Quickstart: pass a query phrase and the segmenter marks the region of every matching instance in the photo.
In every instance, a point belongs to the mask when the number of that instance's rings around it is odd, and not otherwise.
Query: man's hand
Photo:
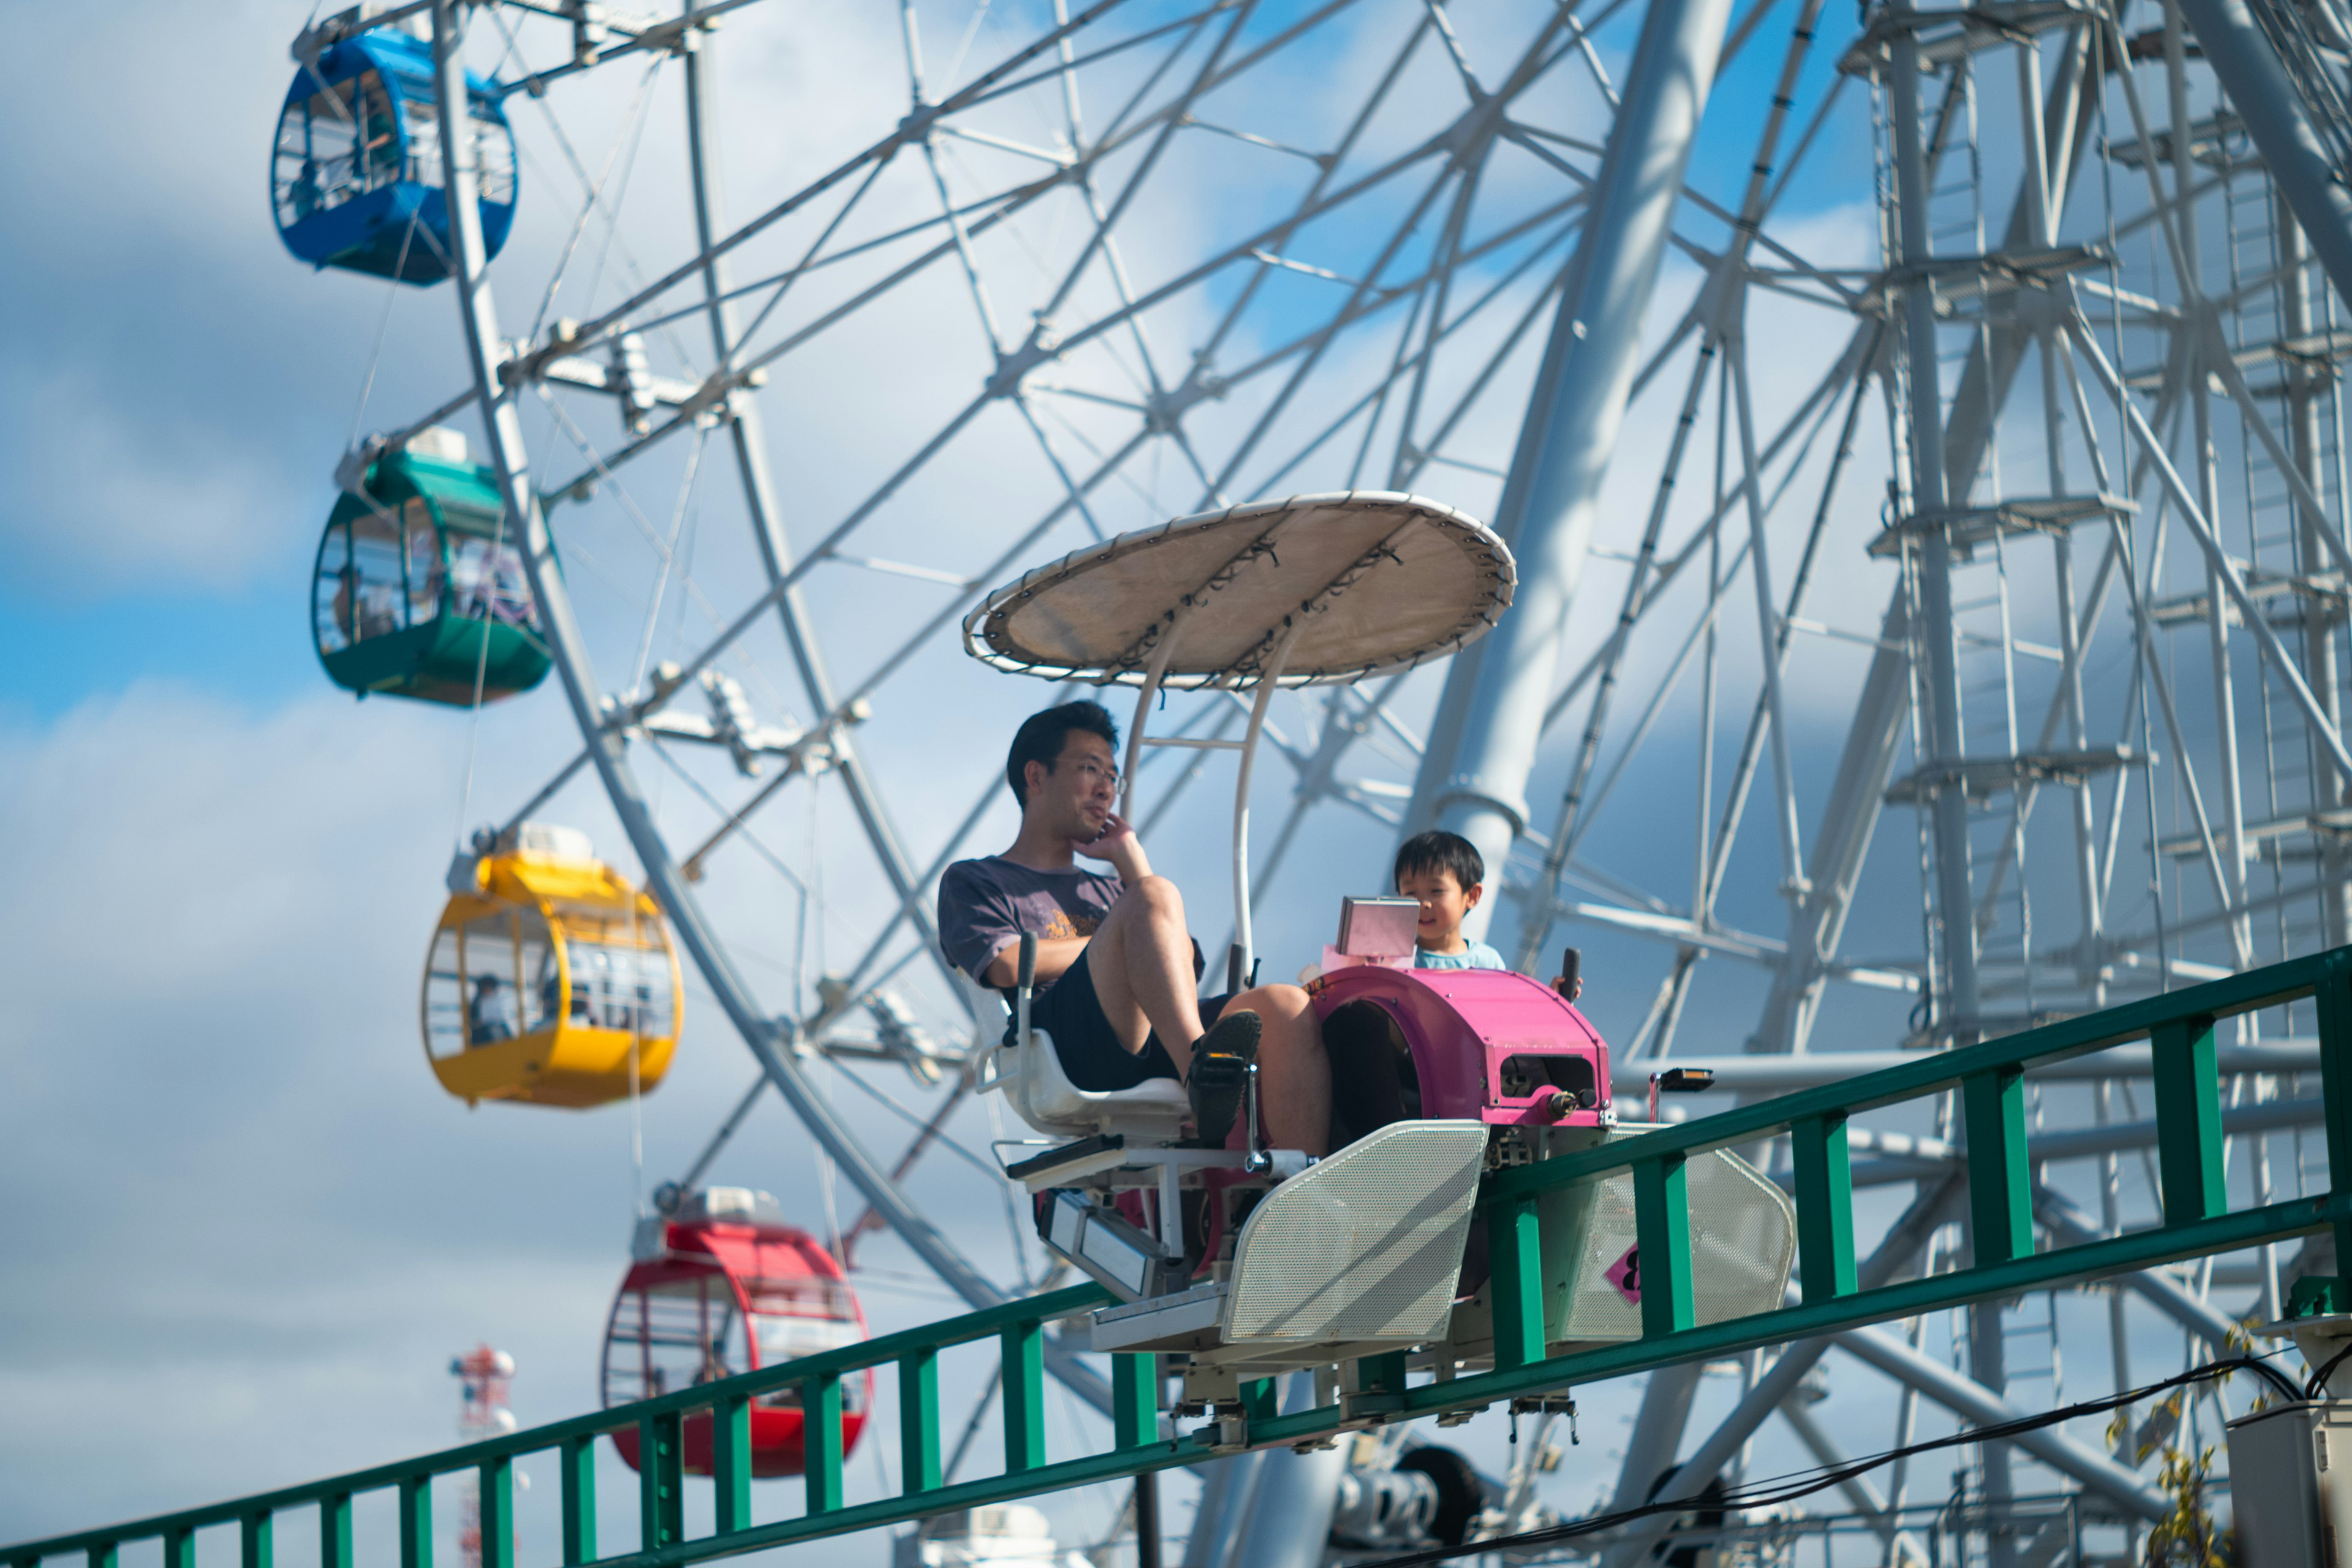
[[[1075,855],[1108,862],[1125,882],[1134,882],[1151,874],[1150,864],[1132,825],[1115,812],[1108,814],[1100,835],[1091,840],[1071,839],[1071,847]]]

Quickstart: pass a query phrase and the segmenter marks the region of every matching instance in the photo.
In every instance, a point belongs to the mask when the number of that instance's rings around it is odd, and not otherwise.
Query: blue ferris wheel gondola
[[[425,285],[450,274],[448,217],[444,194],[439,118],[430,44],[401,33],[379,28],[337,44],[299,71],[285,101],[276,137],[272,175],[273,203],[281,238],[295,255],[321,268],[332,266]],[[468,129],[476,140],[480,183],[479,210],[487,256],[497,256],[510,229],[516,193],[514,145],[499,99],[489,84],[467,74]]]

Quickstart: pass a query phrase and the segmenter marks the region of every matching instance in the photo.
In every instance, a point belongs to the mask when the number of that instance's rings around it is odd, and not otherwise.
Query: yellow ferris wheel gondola
[[[440,918],[422,987],[422,1026],[427,1056],[444,1089],[474,1105],[486,1099],[583,1108],[651,1090],[665,1075],[676,1045],[680,974],[667,927],[655,900],[593,857],[586,836],[572,829],[524,823],[479,856],[460,858],[450,877],[453,895]]]

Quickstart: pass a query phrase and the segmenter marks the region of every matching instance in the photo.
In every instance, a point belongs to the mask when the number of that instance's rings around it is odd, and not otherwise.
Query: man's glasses
[[[1120,773],[1117,767],[1105,765],[1089,759],[1083,759],[1073,763],[1072,767],[1086,777],[1090,783],[1105,784],[1115,789],[1120,781]]]

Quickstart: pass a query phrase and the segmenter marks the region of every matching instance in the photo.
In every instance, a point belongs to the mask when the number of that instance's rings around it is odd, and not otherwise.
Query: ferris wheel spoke
[[[652,731],[642,731],[649,750],[672,773],[679,778],[717,816],[734,826],[734,835],[751,847],[755,854],[802,894],[811,891],[807,883],[790,868],[784,858],[758,837],[741,819],[740,813],[732,816],[695,773],[674,758]],[[768,786],[771,791],[793,777],[803,776],[795,758],[792,766]]]
[[[1580,209],[1586,203],[1581,192],[1521,217],[1494,235],[1412,279],[1377,290],[1360,281],[1348,302],[1328,321],[1269,352],[1225,379],[1227,384],[1238,384],[1294,354],[1318,353],[1336,332],[1392,304],[1397,298],[1422,290],[1464,265],[1482,259],[1555,219]],[[1499,297],[1554,239],[1534,251],[1499,282],[1490,287],[1467,311],[1440,331],[1440,338],[1449,336],[1493,300]],[[1425,350],[1403,363],[1416,372],[1428,362]],[[1412,219],[1398,231],[1398,240],[1411,234]]]
[[[1005,136],[950,122],[941,122],[935,127],[933,134],[1045,163],[1057,169],[1066,169],[1075,162],[1075,155],[1068,152],[1033,146]]]
[[[962,849],[994,800],[1001,780],[992,775],[984,783],[977,799],[947,837],[944,843],[916,880],[919,887],[929,888]],[[852,993],[860,989],[866,974],[915,911],[904,900],[886,918],[856,963],[850,969],[846,984]]]
[[[1463,245],[1487,156],[1493,145],[1489,140],[1476,158],[1465,166],[1436,249],[1443,259],[1433,264],[1420,289],[1427,302],[1423,343],[1399,421],[1395,448],[1398,457],[1413,448],[1415,432],[1435,356],[1435,348],[1444,332],[1445,315],[1454,275],[1462,264]],[[1412,335],[1410,323],[1399,337],[1398,351],[1401,358]]]
[[[1090,151],[1074,142],[1084,163],[1097,163],[1110,151],[1148,132],[1157,132],[1163,140],[1181,125],[1185,114],[1209,85],[1209,78],[1196,76],[1192,87],[1172,102],[1139,116],[1139,111],[1153,90],[1202,37],[1218,15],[1231,14],[1227,27],[1204,71],[1213,77],[1215,60],[1255,8],[1258,0],[1237,0],[1236,4],[1200,13],[1184,34],[1138,82],[1107,125],[1096,147]],[[1065,92],[1065,106],[1076,74],[1066,69],[1057,73]],[[1135,125],[1129,127],[1129,117],[1135,117]]]
[[[593,177],[584,166],[551,103],[540,100],[541,115],[583,195],[581,208],[569,231],[524,340],[534,341],[544,328],[556,298],[564,284],[592,216],[602,216],[609,243],[619,246],[625,269],[642,278],[641,270],[619,233],[620,215],[605,199],[605,189],[626,144],[633,163],[651,105],[651,88],[662,62],[655,60],[643,74],[602,168]]]
[[[822,267],[851,259],[866,252],[940,225],[942,219],[927,219],[827,257],[824,248],[889,166],[887,160],[874,163],[795,264],[785,270],[723,293],[722,298],[730,300],[771,289],[772,292],[735,342],[738,347],[756,335],[797,281]]]
[[[948,190],[932,139],[926,137],[920,145],[920,153],[950,234],[950,241],[958,260],[977,316],[991,350],[1000,361],[1004,355],[1004,342],[988,290],[971,254],[971,237],[962,223],[955,215],[955,204]]]
[[[1319,362],[1338,329],[1337,322],[1307,343],[1290,376],[1228,457],[1210,493],[1222,493],[1232,489],[1240,470]],[[1344,310],[1360,305],[1393,257],[1402,249],[1446,182],[1454,177],[1452,167],[1440,167],[1387,241],[1363,281],[1353,288]]]
[[[1108,537],[1088,503],[1087,492],[1081,489],[1049,436],[1038,419],[1027,398],[1016,392],[1009,399],[1034,437],[1060,484],[1066,499],[1096,542],[1099,542]]]
[[[1184,116],[1212,84],[1215,67],[1255,9],[1255,0],[1243,0],[1233,8],[1233,16],[1190,85],[1172,104],[1155,111],[1150,118],[1156,133],[1108,209],[1097,212],[1091,233],[1059,285],[1036,312],[1042,321],[1057,315],[1183,125]],[[1106,132],[1107,141],[1115,144],[1128,110],[1123,109]],[[1137,90],[1129,110],[1157,80],[1157,70]],[[1181,51],[1171,51],[1160,69],[1171,68]],[[1099,164],[1099,150],[1087,163]]]
[[[1132,281],[1116,238],[1108,238],[1104,247],[1106,268],[1120,309],[1129,312],[1129,336],[1144,374],[1136,382],[1154,400],[1165,396],[1166,384],[1156,363],[1142,314],[1134,311],[1135,293]],[[1082,172],[1077,187],[1090,216],[1099,225],[1105,220],[1097,189],[1091,178]],[[1113,347],[1110,338],[1101,340],[1107,352]]]
[[[1104,458],[1089,475],[1071,487],[1072,490],[968,580],[967,584],[985,584],[996,582],[1032,550],[1042,537],[1076,510],[1079,500],[1116,472],[1149,438],[1139,430],[1122,447]],[[861,679],[851,697],[841,703],[844,710],[869,696],[901,668],[939,633],[961,616],[982,591],[976,585],[952,595],[946,604]]]
[[[709,246],[702,247],[695,256],[580,327],[577,341],[593,343],[618,327],[637,311],[703,272],[714,260],[730,254],[796,213],[869,165],[889,158],[919,137],[919,126],[905,124],[841,163]],[[932,117],[959,111],[1012,70],[1052,48],[1061,37],[1078,32],[1124,4],[1127,0],[1101,0],[1067,23],[1051,30],[927,112]],[[530,357],[536,359],[549,352],[543,348]]]
[[[1538,317],[1550,305],[1565,284],[1568,259],[1566,255],[1486,360],[1468,379],[1451,409],[1438,424],[1426,445],[1412,452],[1399,452],[1400,465],[1391,488],[1409,489],[1427,463],[1434,461],[1493,384],[1505,363],[1533,329]],[[1557,248],[1564,250],[1574,226],[1564,226],[1559,234],[1532,249],[1506,277],[1511,284]],[[1445,331],[1447,336],[1474,319],[1490,302],[1505,296],[1507,284],[1501,279]]]
[[[1354,150],[1405,70],[1431,26],[1424,16],[1390,58],[1389,63],[1329,154],[1317,157],[1318,171],[1301,195],[1293,215],[1276,229],[1264,232],[1248,242],[1249,249],[1286,243],[1291,231],[1315,215],[1341,163]],[[1196,364],[1209,363],[1254,304],[1265,276],[1262,270],[1250,276],[1195,353]],[[1373,189],[1389,174],[1401,172],[1439,150],[1433,138],[1371,176],[1345,190],[1331,205],[1346,200],[1350,194]]]
[[[1506,360],[1511,355],[1559,286],[1559,278],[1553,278],[1531,300],[1482,369],[1475,374],[1454,408],[1430,442],[1430,449],[1412,455],[1400,450],[1400,463],[1390,477],[1390,488],[1408,489],[1423,463],[1448,440],[1452,430],[1475,403]],[[1268,475],[1265,484],[1278,484],[1300,463],[1383,396],[1406,369],[1418,369],[1431,352],[1426,344],[1389,372],[1388,376],[1349,405],[1318,435],[1311,438],[1281,467]],[[1441,346],[1497,299],[1503,299],[1528,271],[1573,233],[1573,217],[1570,224],[1537,245],[1486,287],[1486,290],[1436,336]],[[1583,205],[1583,197],[1570,197],[1566,202],[1530,216],[1460,259],[1467,262],[1489,253],[1540,226],[1540,222]],[[1306,346],[1306,338],[1301,342],[1285,347],[1233,376],[1233,381],[1244,381],[1271,363]],[[1341,324],[1338,321],[1321,331]]]
[[[1230,0],[1219,1],[1150,27],[1086,54],[1071,56],[1029,76],[990,84],[985,90],[975,93],[961,91],[953,98],[959,111],[981,108],[1046,84],[1065,85],[1081,71],[1144,47],[1171,35],[1192,29],[1224,10]],[[1063,5],[1056,4],[1056,26],[1062,30],[1053,43],[1057,51],[1067,49],[1079,29],[1067,19]],[[1357,0],[1338,0],[1340,5],[1354,4]]]
[[[644,683],[681,538],[689,519],[689,507],[698,483],[707,441],[707,431],[699,431],[687,460],[687,471],[680,485],[668,539],[659,546],[660,566],[648,604],[643,630],[625,690],[635,691]]]

